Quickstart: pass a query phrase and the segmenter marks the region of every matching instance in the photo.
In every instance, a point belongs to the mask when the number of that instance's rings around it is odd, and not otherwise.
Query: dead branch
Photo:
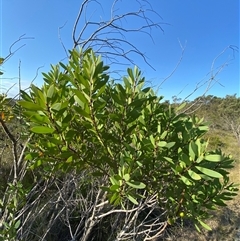
[[[89,48],[94,48],[96,53],[101,55],[112,63],[120,64],[124,58],[133,65],[135,62],[129,55],[133,53],[140,56],[150,67],[154,69],[152,65],[148,61],[144,52],[143,52],[133,44],[127,40],[127,35],[133,33],[142,34],[146,35],[154,42],[151,35],[151,31],[154,27],[163,31],[161,25],[165,24],[162,22],[154,23],[148,15],[154,15],[161,19],[161,18],[152,8],[149,1],[135,1],[138,6],[137,10],[124,13],[118,14],[119,10],[118,6],[119,0],[114,1],[110,10],[110,19],[104,20],[94,21],[87,17],[87,11],[90,3],[96,4],[96,10],[100,6],[102,9],[101,3],[95,0],[85,0],[81,5],[73,27],[72,35],[73,45],[74,49],[79,45],[83,50]],[[123,21],[131,20],[129,19],[134,18],[137,24],[139,21],[139,26],[134,27],[129,24],[126,26],[123,25]],[[86,37],[88,30],[94,28],[90,35]],[[81,27],[80,22],[85,22]],[[76,30],[80,28],[80,32]]]
[[[224,69],[229,65],[229,63],[235,59],[235,53],[238,52],[238,48],[235,46],[229,45],[221,52],[216,56],[212,62],[211,66],[210,71],[206,76],[211,76],[207,78],[207,80],[204,79],[198,82],[195,87],[193,91],[184,98],[183,101],[184,102],[190,97],[197,91],[201,88],[205,86],[206,86],[205,90],[204,91],[201,96],[201,97],[205,97],[206,95],[212,87],[216,84],[218,84],[224,87],[219,81],[217,77],[222,71]],[[200,103],[201,99],[202,98],[198,98],[198,100],[194,102],[189,106],[182,111],[183,112],[188,114],[192,114],[193,113],[203,105]],[[227,60],[222,64],[219,66],[215,67],[216,63],[216,62],[227,50],[231,50],[233,51],[232,56],[233,57],[228,60]],[[196,106],[196,108],[193,107]]]
[[[34,39],[33,37],[25,37],[26,34],[24,34],[20,36],[9,48],[9,53],[5,58],[4,56],[4,60],[2,64],[11,58],[15,53],[26,45],[26,44],[21,45],[21,46],[14,50],[13,49],[17,43],[18,43],[23,40]]]

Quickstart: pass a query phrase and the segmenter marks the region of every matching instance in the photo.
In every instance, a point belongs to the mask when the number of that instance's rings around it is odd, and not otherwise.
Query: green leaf
[[[0,75],[3,75],[3,73],[4,72],[0,71]]]
[[[110,187],[110,191],[113,191],[111,192],[115,191],[121,187],[118,185],[113,185]]]
[[[141,117],[141,111],[140,113],[139,109],[133,109],[131,112],[127,113],[128,118],[129,117],[127,121],[128,125],[129,124],[135,121],[139,118],[140,115]]]
[[[193,171],[192,170],[188,170],[188,173],[190,177],[194,180],[200,180],[201,178],[202,177]]]
[[[125,86],[123,86],[127,89],[130,89],[131,87],[131,85],[129,81],[129,78],[123,77],[123,79]]]
[[[38,134],[49,134],[54,132],[55,130],[51,128],[43,126],[35,126],[31,128],[31,131]]]
[[[211,155],[207,155],[203,158],[206,160],[212,162],[220,162],[222,160],[222,156],[218,154],[209,154]]]
[[[62,121],[63,124],[70,124],[68,123],[72,120],[73,116],[71,114],[67,114]]]
[[[198,129],[202,131],[206,131],[205,132],[209,130],[209,127],[207,126],[199,126]]]
[[[222,176],[221,174],[217,172],[207,168],[199,166],[195,166],[199,171],[206,175],[210,177],[219,178],[223,177]]]
[[[124,173],[123,179],[128,182],[130,180],[130,176],[127,172],[125,175]]]
[[[131,80],[131,84],[134,84],[135,79],[133,73],[132,69],[130,68],[128,68],[127,71],[129,76]]]
[[[75,95],[74,98],[74,99],[79,105],[82,109],[84,109],[85,103],[84,103],[78,98],[79,97]]]
[[[89,120],[91,120],[91,117],[89,108],[85,108],[85,109],[84,111],[81,107],[77,106],[74,106],[75,111],[76,109],[77,114],[78,114],[88,119]]]
[[[160,135],[161,131],[161,125],[162,124],[158,123],[157,130],[157,131]]]
[[[26,101],[19,101],[18,103],[23,107],[30,110],[44,110],[42,107],[34,103]]]
[[[233,199],[233,197],[228,196],[224,195],[220,195],[221,200],[228,201]]]
[[[73,156],[72,156],[68,157],[68,159],[66,161],[66,163],[71,163],[73,160]]]
[[[195,222],[194,225],[197,231],[200,233],[201,231],[197,224]]]
[[[59,64],[64,70],[68,70],[67,66],[65,65],[61,62],[59,62]]]
[[[173,158],[167,157],[163,157],[166,161],[172,164],[174,164],[173,160],[171,159]]]
[[[217,205],[223,207],[227,206],[228,205],[224,203],[224,201],[219,198],[215,198],[214,200],[213,198],[213,202]]]
[[[110,180],[113,185],[119,185],[120,183],[118,182],[120,181],[116,179],[116,178],[112,176],[111,175]]]
[[[61,103],[54,103],[51,107],[52,110],[59,111],[61,109],[62,105]]]
[[[31,101],[31,97],[29,96],[30,95],[25,92],[26,91],[20,90],[21,98],[25,100],[26,101]]]
[[[40,159],[39,159],[37,160],[36,160],[34,164],[29,168],[33,170],[36,168],[42,165],[43,163],[44,162]]]
[[[104,91],[106,84],[107,81],[105,80],[103,81],[97,81],[96,85],[94,86],[93,93],[97,92],[96,91],[101,89],[102,87],[102,93]]]
[[[189,154],[193,161],[194,159],[195,161],[195,157],[198,156],[198,147],[193,141],[189,143]]]
[[[150,140],[153,146],[155,146],[155,140],[153,136],[154,135],[150,135]]]
[[[139,167],[143,167],[143,164],[141,162],[137,161],[136,162]]]
[[[159,147],[165,147],[167,144],[167,142],[163,141],[161,141],[157,143]]]
[[[20,225],[20,224],[21,223],[19,219],[15,224],[14,227],[16,229],[18,229]]]
[[[133,204],[138,205],[138,203],[136,199],[132,196],[129,194],[126,195],[127,197]]]
[[[149,87],[147,87],[143,89],[142,92],[147,93],[152,89]]]
[[[30,119],[32,121],[36,123],[42,124],[45,123],[47,124],[51,122],[50,121],[47,116],[38,114],[35,114],[31,116]],[[24,112],[24,114],[28,114],[28,112]],[[31,113],[30,111],[29,114]]]
[[[198,220],[198,221],[201,225],[203,227],[207,230],[211,231],[212,230],[211,227],[210,227],[205,223],[199,219]]]
[[[141,182],[133,181],[130,182],[126,181],[127,184],[132,187],[136,189],[143,189],[147,186],[145,184]]]
[[[86,95],[84,95],[82,91],[77,90],[73,90],[73,91],[75,94],[74,98],[83,109],[84,105],[88,105],[88,101],[86,97]]]
[[[189,160],[189,156],[187,154],[183,153],[182,153],[180,157],[182,162],[184,162],[187,166],[191,165],[191,161]]]
[[[110,203],[113,204],[119,199],[119,193],[115,192],[110,199]]]
[[[7,222],[3,222],[3,224],[8,231],[10,228],[11,228],[9,224]],[[3,237],[1,236],[0,236],[1,238]]]
[[[53,97],[54,92],[55,88],[54,85],[51,85],[47,91],[47,98],[50,99]]]
[[[176,110],[177,112],[184,108],[186,106],[186,102],[182,103],[179,107],[178,106]]]
[[[168,142],[165,147],[169,149],[175,145],[175,142]]]
[[[201,178],[207,181],[212,181],[212,178],[204,174],[198,174],[202,177]]]
[[[133,100],[133,102],[128,106],[131,107],[129,106],[136,108],[140,108],[138,107],[142,108],[142,105],[148,100],[146,98],[142,98],[142,99]]]
[[[181,179],[183,182],[184,183],[188,186],[192,185],[192,182],[187,178],[183,176],[181,176]]]

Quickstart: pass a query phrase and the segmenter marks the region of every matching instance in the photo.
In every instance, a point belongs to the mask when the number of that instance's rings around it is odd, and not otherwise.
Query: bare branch
[[[201,95],[203,98],[215,84],[219,84],[220,86],[224,87],[219,81],[219,80],[215,78],[221,73],[224,68],[228,66],[231,61],[234,60],[235,56],[235,52],[238,52],[238,48],[234,46],[230,45],[229,45],[221,52],[216,56],[212,62],[210,72],[205,76],[211,76],[206,79],[207,80],[204,79],[198,82],[195,87],[194,90],[183,99],[183,103],[185,101],[201,88],[205,86],[206,86],[205,90],[204,91]],[[217,67],[215,67],[216,63],[217,60],[229,49],[233,51],[232,57],[230,60],[226,60],[224,63]],[[194,102],[189,106],[182,111],[185,113],[190,114],[194,112],[201,107],[202,104],[196,106],[197,109],[193,109],[193,108],[201,99],[202,98],[197,98],[199,99],[195,102]]]
[[[182,45],[180,41],[181,40],[177,40],[179,41],[179,44],[181,48],[181,55],[175,67],[169,75],[165,78],[164,79],[160,84],[158,87],[158,89],[160,88],[162,84],[168,80],[170,78],[171,78],[178,68],[180,64],[182,61],[184,54],[186,46],[186,41],[184,46],[182,46]]]
[[[58,37],[61,44],[65,52],[67,59],[69,57],[68,52],[61,38],[61,33],[60,32],[62,28],[64,28],[67,22],[65,22],[64,25],[58,28]]]
[[[19,47],[15,50],[13,50],[13,47],[19,42],[23,40],[31,39],[35,39],[32,37],[25,37],[26,34],[24,34],[20,36],[18,40],[17,40],[11,45],[9,49],[9,53],[4,59],[3,63],[7,61],[9,59],[19,50],[27,44],[24,44]]]
[[[130,56],[131,52],[138,55],[147,63],[147,65],[154,69],[152,65],[148,62],[145,54],[133,44],[126,39],[127,35],[131,33],[135,33],[147,35],[152,41],[154,43],[151,33],[152,28],[163,30],[161,25],[165,23],[160,22],[156,23],[151,20],[147,15],[149,14],[153,14],[160,17],[152,8],[148,1],[135,1],[139,5],[137,10],[124,13],[118,14],[119,10],[117,7],[119,1],[114,1],[110,10],[110,20],[91,21],[91,17],[87,18],[87,13],[86,13],[90,3],[95,3],[97,7],[101,6],[100,2],[93,0],[85,0],[81,5],[75,22],[73,28],[72,36],[74,48],[78,46],[84,49],[93,47],[96,53],[101,55],[112,62],[116,63],[123,62],[119,59],[124,59],[131,64],[135,64],[135,61]],[[131,24],[123,25],[123,21],[131,20],[131,18],[135,18],[135,22],[139,23],[139,26],[135,27],[131,27]],[[78,35],[77,30],[80,24],[80,20],[85,21]],[[88,37],[84,37],[90,28],[95,28]],[[145,5],[150,6],[147,9]]]

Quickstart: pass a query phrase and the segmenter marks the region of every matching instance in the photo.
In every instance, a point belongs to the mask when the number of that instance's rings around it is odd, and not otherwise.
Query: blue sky
[[[208,94],[223,96],[236,93],[240,96],[239,69],[239,53],[227,47],[231,45],[239,47],[239,1],[210,0],[149,0],[152,7],[161,18],[156,13],[148,16],[155,22],[161,22],[162,30],[153,28],[151,34],[154,41],[146,35],[132,34],[126,35],[127,39],[144,53],[155,70],[151,68],[137,55],[131,56],[142,71],[148,82],[155,88],[159,87],[158,94],[170,99],[175,95],[185,99],[196,87],[209,79],[212,63],[217,56],[212,74],[215,74],[221,65],[228,63],[216,77],[218,82],[209,90]],[[34,78],[39,67],[44,66],[38,72],[47,72],[52,64],[56,64],[67,56],[66,55],[58,37],[58,28],[66,24],[61,30],[61,38],[66,48],[71,49],[73,45],[71,36],[74,23],[82,1],[72,0],[0,0],[0,56],[4,57],[8,55],[9,46],[21,36],[26,33],[25,37],[31,37],[35,39],[23,39],[14,46],[13,50],[24,44],[27,44],[13,55],[0,69],[5,72],[1,77],[1,93],[18,81],[19,61],[21,61],[21,76],[22,88],[26,88]],[[112,0],[99,1],[102,6],[93,3],[88,7],[87,18],[91,16],[93,20],[105,19],[109,17]],[[123,0],[118,2],[117,7],[120,14],[137,8],[135,0]],[[180,64],[171,77],[164,81],[172,72],[180,59],[182,50],[180,45],[185,46],[184,54]],[[140,23],[132,18],[121,23],[125,26],[136,26]],[[204,85],[189,98],[192,99],[204,93],[208,85]],[[38,86],[44,84],[40,73],[34,82]],[[18,83],[9,91],[12,96],[17,92]],[[77,29],[80,31],[82,25]],[[122,69],[126,69],[125,65]]]

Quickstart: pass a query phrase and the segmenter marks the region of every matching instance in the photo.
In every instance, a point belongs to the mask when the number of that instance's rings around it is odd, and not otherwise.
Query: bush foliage
[[[233,166],[232,156],[226,156],[219,150],[208,151],[208,142],[203,138],[209,129],[202,119],[182,113],[178,114],[184,105],[179,106],[177,110],[161,102],[163,98],[156,95],[152,89],[145,86],[145,81],[138,68],[127,69],[127,76],[122,77],[122,83],[117,83],[110,79],[109,66],[105,66],[100,56],[96,56],[91,49],[83,52],[75,49],[70,52],[71,56],[68,64],[61,63],[51,67],[50,73],[43,73],[44,84],[41,88],[31,85],[30,92],[21,91],[21,99],[15,109],[21,114],[22,138],[31,137],[24,152],[25,159],[22,163],[25,169],[25,178],[14,180],[12,188],[7,189],[8,194],[13,189],[17,198],[25,196],[20,203],[19,199],[10,209],[8,201],[1,200],[2,222],[5,227],[13,228],[14,240],[39,240],[34,237],[50,238],[54,240],[60,240],[55,225],[62,225],[67,238],[89,240],[98,237],[98,240],[147,240],[161,235],[166,227],[173,224],[180,219],[187,218],[192,220],[199,231],[200,225],[207,229],[211,228],[203,221],[208,217],[209,211],[219,206],[223,206],[236,195],[237,188],[229,180],[229,171]],[[1,229],[0,235],[7,237],[7,229]],[[32,181],[26,181],[28,172],[32,173]],[[36,226],[40,219],[42,223],[41,229]],[[55,230],[55,236],[50,236]],[[25,208],[30,205],[30,209]]]

